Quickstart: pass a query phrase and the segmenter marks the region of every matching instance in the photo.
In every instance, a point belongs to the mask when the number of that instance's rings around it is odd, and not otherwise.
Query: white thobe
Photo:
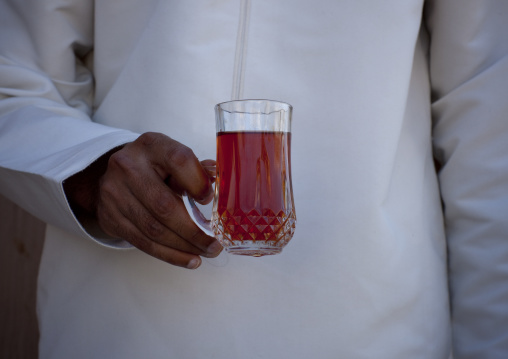
[[[506,98],[508,83],[508,2],[500,1],[424,1],[280,1],[30,0],[0,2],[0,192],[49,224],[37,283],[41,358],[321,358],[448,359],[452,347],[456,358],[507,358],[508,348],[508,104]],[[132,140],[145,131],[160,131],[192,148],[199,159],[215,158],[214,104],[233,98],[270,98],[293,104],[292,175],[298,221],[295,236],[281,255],[257,258],[221,254],[217,259],[204,259],[201,267],[194,271],[173,267],[130,247],[124,240],[107,238],[94,223],[76,219],[68,206],[62,187],[63,181],[111,149]],[[432,156],[443,166],[437,176]]]

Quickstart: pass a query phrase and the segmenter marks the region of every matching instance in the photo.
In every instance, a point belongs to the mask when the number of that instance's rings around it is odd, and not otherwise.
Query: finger
[[[216,181],[216,160],[207,159],[200,162],[210,180],[212,181],[212,183]],[[197,200],[198,203],[202,205],[206,205],[212,201],[214,197],[214,193],[210,192],[209,196],[206,198],[202,200]]]
[[[216,179],[216,160],[207,159],[200,162],[201,165],[205,171],[209,179],[213,183]],[[173,191],[177,193],[181,196],[186,193],[185,189],[181,187],[176,178],[170,176],[170,177],[166,178],[165,182]],[[199,200],[194,198],[199,204],[205,205],[212,201],[214,195],[212,190],[206,198]]]
[[[215,238],[209,236],[202,232],[192,220],[186,210],[181,198],[170,190],[154,173],[146,172],[144,179],[139,176],[130,176],[127,180],[129,184],[130,191],[139,203],[126,206],[124,215],[131,219],[135,224],[136,222],[139,229],[149,237],[166,246],[177,246],[182,250],[190,250],[197,248],[200,252],[191,251],[194,253],[206,256],[217,256],[222,248]],[[186,242],[185,247],[179,240]],[[160,228],[157,222],[161,224]]]
[[[114,206],[109,206],[105,203],[101,202],[98,207],[97,212],[100,226],[108,234],[114,237],[124,239],[140,250],[156,258],[177,266],[193,269],[199,267],[201,260],[197,255],[180,251],[176,249],[165,246],[151,240],[147,237],[127,218]]]
[[[200,162],[207,174],[211,179],[215,180],[216,174],[216,162],[215,160],[207,159]]]
[[[120,213],[126,218],[146,237],[164,246],[172,248],[189,253],[200,255],[209,255],[212,253],[208,253],[202,249],[197,247],[167,227],[157,219],[133,196],[131,201],[119,209]]]
[[[124,239],[140,250],[151,256],[173,265],[190,269],[197,269],[201,264],[201,260],[198,255],[178,250],[178,249],[168,247],[152,240],[146,236],[128,219],[119,212],[109,212],[109,214],[102,217],[102,218],[106,218],[110,217],[111,219],[103,228],[110,235]]]
[[[201,165],[199,161],[190,148],[162,134],[147,133],[140,136],[136,142],[136,145],[144,146],[149,151],[151,163],[161,178],[164,180],[169,177],[178,187],[183,189],[190,195],[198,200],[202,200],[208,197],[212,190],[210,180],[205,170]]]
[[[154,198],[148,203],[155,204],[148,207],[151,214],[167,227],[171,229],[175,234],[189,243],[189,244],[198,248],[202,251],[201,255],[210,257],[214,257],[218,255],[223,248],[216,239],[204,233],[194,222],[190,217],[185,207],[181,198],[170,192],[166,191],[162,188],[158,194],[154,193]]]

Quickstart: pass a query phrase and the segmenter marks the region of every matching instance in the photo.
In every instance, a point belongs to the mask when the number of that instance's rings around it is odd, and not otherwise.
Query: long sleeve
[[[508,93],[508,2],[503,0],[491,1],[462,0],[458,1],[432,1],[427,5],[426,19],[430,35],[430,64],[433,99],[432,107],[434,120],[433,132],[435,154],[442,167],[439,177],[444,207],[449,259],[449,279],[453,328],[453,347],[455,359],[476,358],[507,358],[508,353]]]
[[[7,0],[0,2],[0,193],[46,222],[83,236],[89,236],[70,209],[64,194],[62,184],[65,179],[83,169],[108,150],[135,139],[138,135],[128,131],[112,128],[95,123],[91,119],[93,108],[93,80],[91,60],[93,56],[93,1],[67,1]],[[125,246],[124,242],[106,238],[101,240],[102,244],[120,247]]]

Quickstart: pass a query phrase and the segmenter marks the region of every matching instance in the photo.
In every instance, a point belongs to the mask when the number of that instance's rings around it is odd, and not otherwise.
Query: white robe
[[[275,1],[30,0],[0,2],[0,192],[49,224],[39,273],[38,298],[41,358],[295,358],[325,358],[448,359],[453,346],[455,358],[504,358],[508,357],[508,163],[508,1],[435,1],[424,5],[422,0],[388,1],[279,0]],[[125,241],[108,238],[92,223],[79,222],[69,209],[61,183],[113,147],[134,140],[142,131],[160,131],[192,148],[199,159],[215,158],[214,104],[233,98],[271,98],[293,104],[292,175],[298,221],[294,238],[281,255],[257,258],[221,254],[217,259],[204,259],[201,267],[194,271],[173,267],[129,247]],[[438,179],[434,166],[433,153],[443,165]]]

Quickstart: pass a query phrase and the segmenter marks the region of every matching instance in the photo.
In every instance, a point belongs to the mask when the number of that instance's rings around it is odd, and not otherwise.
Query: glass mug
[[[184,201],[191,216],[201,229],[218,240],[228,253],[258,257],[280,253],[294,235],[296,219],[291,177],[291,162],[290,151],[292,106],[286,103],[268,100],[238,100],[221,103],[215,106],[217,144],[216,177],[211,221],[206,219],[190,196]]]

